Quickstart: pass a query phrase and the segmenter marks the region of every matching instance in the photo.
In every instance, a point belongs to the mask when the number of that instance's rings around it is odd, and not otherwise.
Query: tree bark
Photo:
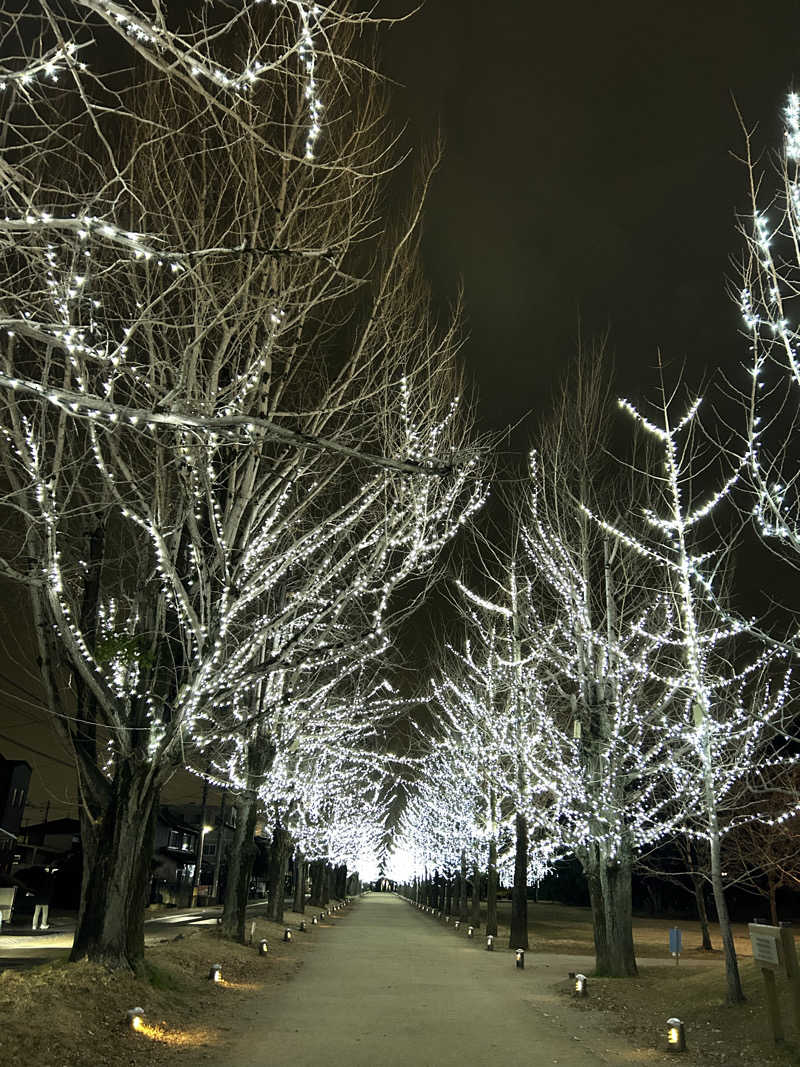
[[[467,868],[466,855],[464,850],[462,850],[460,860],[460,873],[459,888],[458,911],[458,916],[461,921],[465,921],[468,915],[467,904]]]
[[[486,931],[487,935],[497,936],[497,844],[496,839],[492,837],[489,844],[489,852],[487,870],[487,912]]]
[[[512,892],[509,947],[513,949],[528,949],[527,869],[528,865],[528,829],[526,816],[516,814],[516,836],[514,882]]]
[[[637,975],[632,928],[632,856],[623,843],[618,856],[613,862],[603,862],[600,867],[600,875],[605,921],[605,932],[607,956],[603,973],[611,977],[631,977]]]
[[[740,1003],[746,999],[742,988],[737,959],[724,890],[721,857],[721,846],[716,804],[710,775],[706,776],[706,802],[709,824],[709,835],[711,878],[725,961],[727,995],[726,999],[729,1004]]]
[[[701,875],[694,871],[691,874],[699,921],[701,926],[701,931],[702,939],[701,946],[704,951],[711,951],[713,947],[711,941],[708,917],[706,905],[704,881]]]
[[[285,895],[285,880],[292,848],[292,841],[290,833],[278,823],[274,828],[270,856],[268,876],[268,889],[267,918],[275,923],[282,923],[284,915]]]
[[[310,902],[312,907],[318,908],[323,906],[323,892],[324,862],[320,860],[316,860],[310,864],[311,878],[311,897]]]
[[[249,896],[249,887],[256,850],[254,835],[257,815],[255,797],[250,793],[241,795],[235,799],[236,825],[229,851],[222,920],[222,937],[245,944],[246,908]]]
[[[768,870],[767,874],[768,884],[768,890],[771,924],[775,926],[779,925],[777,906],[777,881],[772,870]]]
[[[481,910],[480,906],[481,894],[481,882],[482,878],[479,865],[475,862],[473,865],[472,886],[471,909],[471,923],[477,931],[480,927]]]
[[[294,890],[293,909],[295,913],[304,914],[305,908],[306,868],[306,863],[303,853],[298,849],[295,856],[295,881]]]
[[[149,765],[138,765],[131,759],[119,764],[113,781],[111,798],[95,830],[91,859],[86,869],[77,927],[70,956],[71,961],[89,959],[112,968],[128,968],[141,973],[144,959],[144,914],[150,882],[150,863],[153,852],[154,828],[159,799],[159,789]]]
[[[454,880],[452,876],[445,877],[445,884],[444,889],[445,893],[444,914],[449,917],[452,913],[452,906],[454,886]]]

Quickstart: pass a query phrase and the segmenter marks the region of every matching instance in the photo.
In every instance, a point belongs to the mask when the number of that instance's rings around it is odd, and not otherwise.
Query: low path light
[[[285,928],[283,936],[283,941],[288,942],[292,941],[292,933],[290,928]]]
[[[268,954],[269,947],[267,939],[261,939],[258,944],[259,955],[264,956]]]
[[[473,938],[474,932],[474,926],[470,925],[467,930],[467,935],[469,938]]]
[[[588,982],[586,976],[581,973],[576,973],[574,981],[574,992],[576,996],[583,997],[588,997]]]
[[[317,925],[318,923],[318,918],[315,914],[312,918],[312,925]]]
[[[220,963],[213,963],[209,971],[208,979],[214,982],[219,982],[222,978],[222,967]]]
[[[307,928],[307,926],[305,920],[301,920],[298,925],[298,928],[300,932],[305,932]]]
[[[517,969],[524,969],[525,965],[525,953],[523,949],[519,948],[515,952],[515,965]]]
[[[487,940],[486,947],[487,951],[493,951],[493,935],[488,935]]]
[[[144,1009],[140,1007],[135,1007],[126,1012],[126,1018],[127,1024],[132,1030],[137,1031],[141,1030],[144,1025]]]
[[[460,921],[459,920],[455,920],[454,925],[454,929],[459,929],[460,925]]]
[[[682,1052],[686,1050],[685,1031],[683,1022],[679,1019],[674,1017],[667,1020],[667,1044],[669,1052]]]

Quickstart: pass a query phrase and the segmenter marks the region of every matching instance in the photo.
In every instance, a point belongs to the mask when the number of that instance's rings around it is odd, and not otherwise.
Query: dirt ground
[[[20,972],[8,970],[0,974],[0,1064],[57,1067],[140,1067],[187,1062],[189,1054],[224,1047],[235,1027],[237,1015],[246,1001],[270,995],[299,973],[306,956],[347,912],[343,911],[315,926],[310,917],[287,913],[281,927],[257,918],[254,946],[242,946],[220,940],[215,925],[190,928],[147,949],[145,978],[139,979],[130,974],[111,973],[96,964],[56,962]],[[127,1025],[126,1012],[135,1006],[144,1008],[145,1030],[135,1034]],[[211,964],[221,963],[223,979],[219,984],[208,980]],[[262,937],[268,939],[269,953],[262,957],[255,946]],[[284,925],[295,929],[291,943],[282,942]],[[301,917],[306,919],[308,932],[300,933],[296,928]]]

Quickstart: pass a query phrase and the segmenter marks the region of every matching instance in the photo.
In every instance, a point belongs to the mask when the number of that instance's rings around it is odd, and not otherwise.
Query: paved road
[[[7,969],[22,970],[45,962],[67,957],[72,946],[75,926],[74,921],[53,920],[51,927],[46,931],[34,931],[5,923],[0,932],[0,970]],[[145,944],[176,936],[180,927],[197,925],[216,924],[221,908],[212,906],[178,911],[169,911],[145,920]],[[266,901],[259,901],[247,906],[249,910],[266,906]]]
[[[457,1067],[515,1063],[575,1067],[647,1063],[618,1039],[605,1033],[591,1017],[577,1010],[567,998],[557,996],[550,989],[560,976],[552,957],[529,954],[524,972],[515,969],[513,955],[507,951],[486,952],[482,942],[473,941],[421,913],[395,895],[368,894],[315,945],[297,979],[244,1009],[236,1024],[243,1034],[231,1047],[198,1058],[194,1064],[218,1067],[264,1067],[265,1063],[299,1067],[318,1067],[322,1064],[351,1067]]]

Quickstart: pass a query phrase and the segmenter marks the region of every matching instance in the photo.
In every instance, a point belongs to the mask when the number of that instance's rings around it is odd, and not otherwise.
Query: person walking
[[[34,909],[32,925],[32,930],[49,930],[49,910],[52,894],[52,875],[47,873],[33,891],[33,899]]]

